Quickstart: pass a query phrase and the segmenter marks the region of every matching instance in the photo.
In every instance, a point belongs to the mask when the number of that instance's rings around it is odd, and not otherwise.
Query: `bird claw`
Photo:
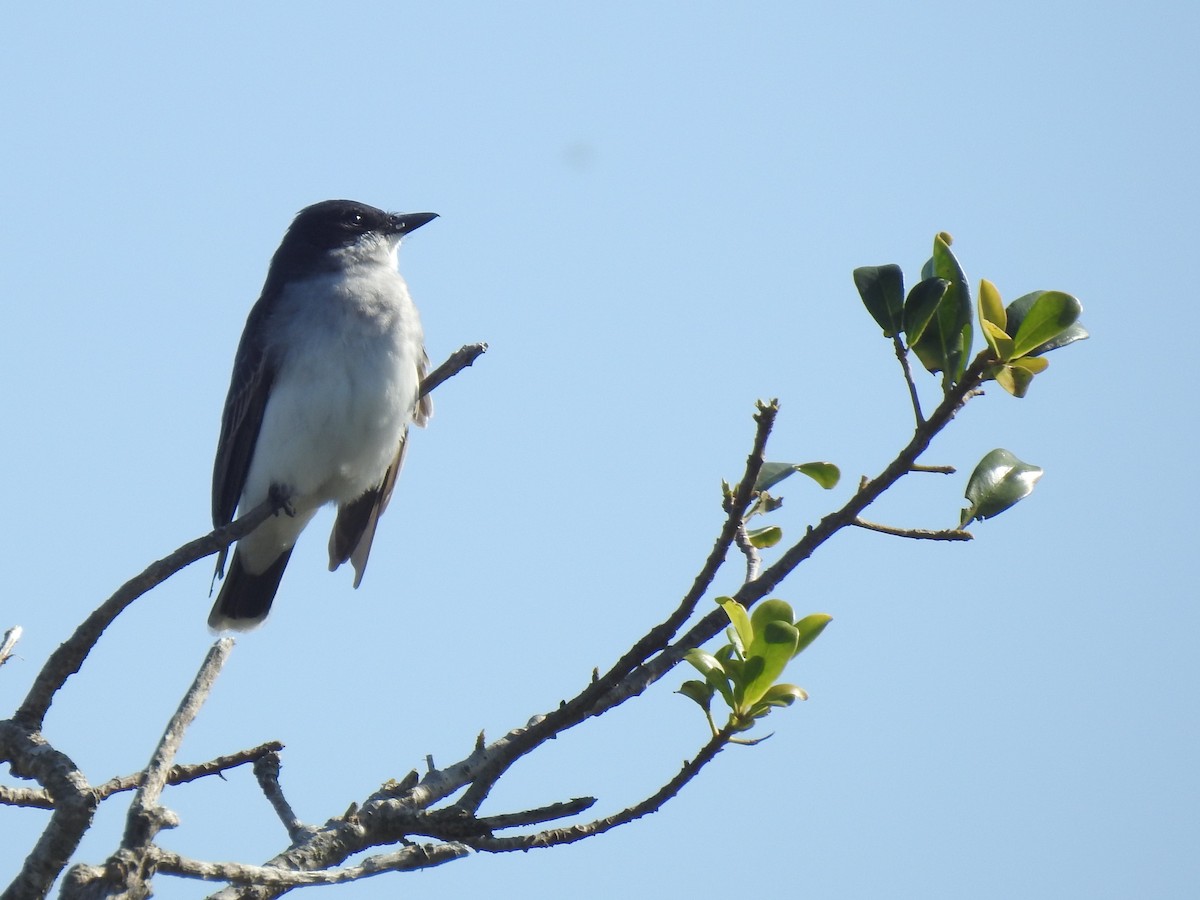
[[[276,516],[282,511],[289,517],[295,517],[296,511],[290,500],[290,491],[286,488],[280,485],[272,484],[269,490],[269,498],[274,506]]]

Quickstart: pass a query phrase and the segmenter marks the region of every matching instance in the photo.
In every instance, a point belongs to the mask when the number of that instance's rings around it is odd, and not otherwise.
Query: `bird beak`
[[[396,214],[390,215],[391,229],[392,233],[399,235],[405,235],[428,223],[439,216],[435,213],[424,212],[420,213]]]

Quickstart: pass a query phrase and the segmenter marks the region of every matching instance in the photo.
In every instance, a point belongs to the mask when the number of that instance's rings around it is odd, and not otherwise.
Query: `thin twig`
[[[678,773],[654,794],[641,802],[618,813],[589,823],[542,831],[534,834],[508,837],[487,837],[468,839],[464,841],[476,850],[490,852],[506,852],[567,844],[598,835],[657,811],[678,793],[690,781],[729,743],[730,735],[724,730],[711,737],[695,758],[686,762]]]
[[[168,725],[145,771],[144,778],[136,793],[128,814],[122,848],[136,852],[147,849],[164,821],[158,810],[158,802],[184,734],[206,700],[234,645],[234,639],[227,637],[220,639],[211,647],[194,680]]]
[[[25,700],[13,719],[32,730],[40,730],[45,715],[55,695],[71,675],[78,671],[87,655],[108,626],[134,601],[191,563],[218,552],[251,532],[275,512],[273,502],[266,501],[231,523],[185,544],[167,556],[151,564],[141,573],[128,581],[85,619],[71,636],[52,653],[35,680]]]
[[[590,808],[598,801],[590,796],[557,803],[534,809],[521,812],[482,817],[476,820],[490,831],[541,823],[577,814]]]
[[[27,857],[20,871],[0,896],[0,900],[22,900],[26,898],[46,896],[55,880],[74,854],[83,835],[91,825],[94,813],[99,802],[83,774],[67,756],[53,748],[39,732],[32,732],[10,720],[0,722],[0,757],[9,761],[13,775],[37,780],[50,793],[54,808],[50,820]]]
[[[738,527],[735,537],[736,545],[743,554],[746,560],[746,582],[753,581],[759,574],[761,567],[761,558],[757,548],[751,543],[744,521]]]
[[[264,794],[284,826],[292,843],[297,843],[313,830],[305,825],[296,815],[284,795],[279,780],[281,761],[278,753],[273,752],[264,755],[254,762],[253,772]]]
[[[957,470],[954,466],[948,465],[929,465],[914,463],[910,468],[910,472],[919,473],[955,474]]]
[[[981,353],[926,421],[914,431],[914,435],[891,463],[873,480],[864,478],[858,490],[842,508],[825,516],[753,581],[745,584],[734,594],[734,599],[748,607],[769,594],[799,565],[842,528],[850,526],[862,511],[909,472],[936,435],[942,431],[966,403],[980,393],[978,389],[988,359],[986,353]],[[723,609],[716,609],[705,616],[661,653],[631,673],[588,713],[596,716],[644,691],[678,664],[689,649],[703,644],[728,626],[728,618]]]
[[[183,784],[255,761],[266,753],[279,751],[284,747],[281,743],[273,741],[259,746],[200,763],[176,765],[171,768],[167,781],[169,785]],[[53,801],[46,789],[11,788],[0,786],[0,804],[49,809],[55,808]],[[135,774],[115,777],[94,787],[93,792],[99,801],[112,795],[137,789],[144,774],[139,772]]]
[[[472,365],[478,357],[487,351],[488,345],[484,342],[477,342],[463,347],[456,351],[444,362],[422,380],[419,391],[419,397],[424,397],[440,385],[464,369]]]
[[[894,536],[915,539],[941,541],[968,541],[973,539],[973,535],[969,532],[959,529],[932,530],[922,529],[907,529],[870,522],[856,517],[850,524],[865,529]]]
[[[912,405],[917,426],[919,429],[926,422],[921,409],[919,398],[908,360],[908,351],[904,348],[899,335],[893,335],[893,342],[895,353],[902,369]]]
[[[359,865],[337,869],[324,869],[313,871],[289,869],[276,866],[256,866],[231,863],[217,863],[194,860],[155,846],[152,851],[153,862],[159,872],[203,880],[232,882],[236,884],[274,889],[319,884],[339,884],[389,872],[422,869],[438,865],[469,855],[470,849],[465,845],[454,843],[412,845],[397,851],[365,858]],[[216,897],[240,896],[236,888],[221,892]]]

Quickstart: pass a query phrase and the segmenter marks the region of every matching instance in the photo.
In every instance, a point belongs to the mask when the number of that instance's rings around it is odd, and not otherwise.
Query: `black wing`
[[[220,527],[232,521],[244,487],[262,423],[263,415],[275,373],[264,344],[264,326],[271,309],[268,295],[265,291],[263,296],[251,311],[236,354],[232,378],[223,413],[221,429],[214,466],[212,492],[212,513],[214,527]]]

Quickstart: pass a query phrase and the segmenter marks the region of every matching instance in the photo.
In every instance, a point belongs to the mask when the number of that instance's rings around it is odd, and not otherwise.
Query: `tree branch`
[[[356,866],[312,871],[295,870],[273,866],[254,866],[229,863],[216,863],[193,860],[158,847],[153,848],[153,861],[158,871],[185,877],[207,880],[232,882],[239,886],[220,891],[215,897],[223,898],[276,896],[284,890],[303,885],[344,883],[387,872],[408,871],[432,867],[469,855],[470,849],[463,844],[444,843],[412,845],[393,852],[369,857]]]
[[[280,819],[293,843],[298,843],[314,830],[297,817],[284,795],[279,780],[281,761],[277,752],[272,752],[264,755],[255,761],[253,771],[261,789]]]
[[[55,809],[48,823],[16,876],[1,896],[0,900],[21,900],[44,897],[59,874],[71,859],[83,835],[90,826],[99,801],[83,774],[67,756],[51,747],[40,733],[30,731],[11,721],[0,721],[0,758],[10,761],[13,773],[19,777],[36,779],[48,791]]]
[[[926,422],[922,412],[918,394],[908,359],[908,353],[905,349],[898,334],[893,336],[893,343],[895,354],[901,366],[913,409],[916,425],[918,429]]]
[[[283,746],[280,742],[272,741],[253,748],[222,756],[205,762],[172,766],[166,782],[171,785],[183,784],[255,761],[265,754],[282,750]],[[0,785],[0,804],[48,809],[55,808],[50,795],[45,789],[8,788]],[[92,788],[98,800],[103,800],[115,794],[136,789],[144,775],[141,771],[135,774],[115,777]]]
[[[490,758],[484,771],[480,771],[457,804],[472,814],[477,810],[499,777],[518,759],[546,740],[596,714],[596,709],[611,707],[606,698],[612,690],[653,655],[662,651],[691,614],[712,583],[735,540],[764,460],[765,448],[779,408],[777,399],[767,403],[759,402],[755,416],[756,434],[742,477],[732,497],[726,504],[726,518],[715,544],[700,572],[674,612],[663,622],[653,628],[635,643],[604,676],[593,680],[583,691],[526,729],[515,730],[506,735],[507,744]]]
[[[542,831],[534,834],[499,838],[487,836],[463,841],[476,850],[490,852],[507,852],[567,844],[598,835],[657,811],[678,793],[690,781],[729,743],[729,732],[722,731],[713,735],[693,760],[687,761],[675,776],[654,794],[641,802],[618,813],[589,823]]]
[[[857,517],[850,524],[864,529],[894,536],[915,539],[943,541],[968,541],[973,539],[973,535],[969,532],[959,529],[934,530],[920,529],[906,529],[870,522]]]
[[[88,654],[110,624],[134,601],[191,563],[220,551],[251,532],[275,512],[274,503],[267,501],[225,526],[187,543],[167,556],[151,564],[141,573],[128,581],[97,609],[91,613],[69,638],[52,653],[35,680],[25,700],[14,716],[15,721],[32,730],[39,730],[55,695],[71,675],[77,673]]]

